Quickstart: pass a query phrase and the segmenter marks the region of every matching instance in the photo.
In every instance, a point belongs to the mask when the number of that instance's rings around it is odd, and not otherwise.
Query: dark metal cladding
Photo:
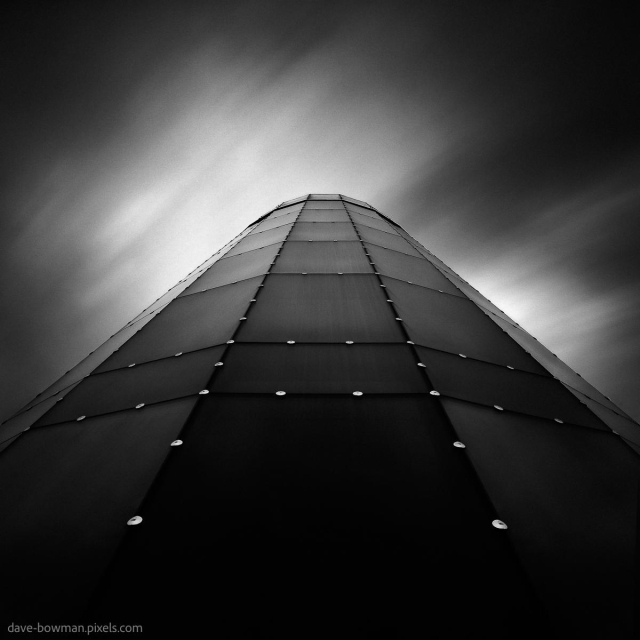
[[[288,201],[266,214],[0,428],[0,502],[4,624],[141,624],[146,636],[241,638],[445,638],[633,638],[639,632],[637,580],[640,426],[574,372],[397,225],[365,202],[337,194],[313,194]]]

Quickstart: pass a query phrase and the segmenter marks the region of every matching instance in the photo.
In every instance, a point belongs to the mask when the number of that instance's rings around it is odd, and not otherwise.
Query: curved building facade
[[[218,638],[361,637],[632,638],[638,630],[638,505],[640,426],[392,221],[370,205],[339,194],[315,194],[284,203],[257,221],[0,428],[0,494],[3,600],[7,623],[142,625],[145,635],[209,633]]]

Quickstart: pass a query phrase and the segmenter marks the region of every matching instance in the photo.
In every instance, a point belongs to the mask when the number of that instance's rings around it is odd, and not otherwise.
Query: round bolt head
[[[354,341],[349,340],[345,342],[347,343],[345,344],[354,344]]]
[[[142,517],[138,516],[133,517],[127,521],[127,525],[133,526],[139,524],[143,521]]]
[[[209,390],[206,389],[199,391],[199,395],[204,395],[209,394]]]
[[[463,354],[459,353],[461,354],[458,354],[459,356],[463,358],[467,358],[467,356]]]
[[[363,392],[359,391],[354,391],[353,394],[355,396],[362,396],[363,394]]]
[[[287,344],[295,344],[295,341],[294,340],[291,340],[287,341]]]
[[[80,421],[81,421],[85,419],[86,417],[87,416],[84,415],[80,416],[75,420]]]
[[[439,392],[435,390],[431,390],[430,393],[430,395],[436,396],[440,396],[440,394]]]
[[[492,521],[492,524],[495,528],[500,529],[506,529],[509,527],[502,521],[497,519]]]
[[[130,368],[135,366],[135,363],[131,363],[131,364],[127,366]]]
[[[466,448],[466,444],[465,446],[462,442],[459,441],[457,441],[453,443],[453,446],[457,448]]]
[[[170,445],[171,447],[175,447],[180,446],[183,444],[183,441],[178,439],[179,440],[174,440]]]
[[[514,367],[507,365],[507,368],[511,370],[514,370]]]
[[[241,316],[240,321],[243,321],[247,319],[246,317],[242,317]]]
[[[139,409],[145,406],[145,404],[144,403],[140,403],[134,408]]]
[[[284,391],[277,391],[276,394],[278,396],[282,396],[286,395],[286,392]]]
[[[218,362],[213,365],[217,367],[219,366],[223,366],[223,362]]]
[[[236,341],[233,340],[229,340],[228,339],[227,344],[232,344]]]
[[[494,408],[497,410],[502,411],[504,410],[503,407],[502,407],[498,405],[494,405]]]
[[[256,299],[251,299],[250,302],[256,302]]]
[[[174,357],[178,357],[182,355],[183,353],[184,352],[179,352],[175,354],[174,353]]]
[[[412,341],[407,341],[407,344],[416,344]]]
[[[426,365],[424,363],[420,362],[419,363],[418,361],[417,366],[422,367],[426,367]]]
[[[400,321],[402,321],[402,319],[398,317],[396,317],[395,320]]]
[[[564,421],[558,418],[554,418],[554,421],[561,424],[564,424]]]

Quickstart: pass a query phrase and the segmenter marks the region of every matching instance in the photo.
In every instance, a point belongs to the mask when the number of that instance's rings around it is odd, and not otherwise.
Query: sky
[[[2,10],[0,193],[0,421],[19,409],[254,220],[281,202],[306,193],[342,193],[368,202],[389,216],[633,417],[640,420],[640,117],[640,82],[637,3],[464,1],[382,2],[255,2],[25,2]]]

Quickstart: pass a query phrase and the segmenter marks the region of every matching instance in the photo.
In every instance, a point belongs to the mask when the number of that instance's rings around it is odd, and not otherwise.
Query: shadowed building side
[[[142,624],[146,633],[208,629],[222,637],[318,637],[337,632],[405,637],[431,633],[502,637],[634,637],[640,427],[390,219],[367,204],[338,194],[319,194],[288,201],[261,218],[0,428],[0,507],[4,516],[0,542],[5,550],[3,599],[9,622]]]

